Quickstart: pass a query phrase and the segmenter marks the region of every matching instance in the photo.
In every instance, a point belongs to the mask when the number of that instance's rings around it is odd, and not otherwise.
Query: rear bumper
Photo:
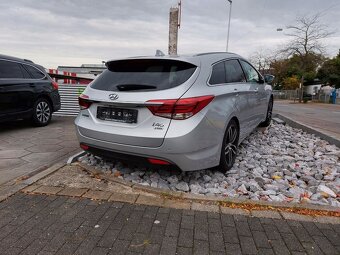
[[[58,90],[55,90],[50,93],[50,97],[53,105],[53,112],[55,112],[61,109],[61,101],[60,96]]]
[[[93,153],[110,158],[119,158],[123,157],[128,160],[139,159],[155,158],[167,161],[178,167],[183,171],[192,171],[210,168],[218,165],[220,158],[221,144],[220,142],[222,138],[214,131],[212,126],[206,121],[204,121],[190,132],[185,134],[178,134],[181,132],[177,132],[177,136],[166,137],[173,132],[169,130],[168,134],[164,139],[163,144],[159,147],[154,148],[129,145],[114,143],[87,137],[81,133],[78,123],[79,115],[75,121],[76,127],[76,132],[80,143],[87,145],[93,148]],[[82,130],[86,127],[82,126]]]

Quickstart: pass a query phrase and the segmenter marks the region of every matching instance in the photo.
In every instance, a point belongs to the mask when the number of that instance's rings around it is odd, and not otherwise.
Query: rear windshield
[[[107,65],[108,69],[103,72],[92,84],[91,87],[98,90],[115,91],[146,91],[163,90],[172,88],[181,85],[190,78],[196,69],[195,65],[185,62],[175,60],[151,59],[140,59],[136,60],[124,60],[108,62]]]

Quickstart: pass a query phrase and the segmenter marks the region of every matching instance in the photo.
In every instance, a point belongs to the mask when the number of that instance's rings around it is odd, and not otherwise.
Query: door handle
[[[238,89],[236,88],[234,88],[234,92],[236,92],[235,96],[238,97],[239,96]]]
[[[30,83],[29,86],[31,87],[35,87],[37,86],[33,83]]]
[[[253,91],[256,93],[258,93],[258,88],[257,88]]]

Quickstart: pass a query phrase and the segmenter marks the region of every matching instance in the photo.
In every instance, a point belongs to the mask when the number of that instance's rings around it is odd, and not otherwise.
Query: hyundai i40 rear
[[[271,86],[265,83],[263,78],[254,67],[241,57],[235,54],[227,53],[206,53],[188,56],[176,56],[144,57],[107,61],[107,69],[88,86],[79,98],[81,110],[75,122],[78,138],[83,149],[98,155],[119,159],[144,161],[148,163],[162,165],[174,165],[185,171],[199,170],[219,166],[221,170],[226,171],[232,167],[237,153],[237,148],[244,138],[248,135],[259,125],[268,126],[271,120],[273,100],[271,92]]]

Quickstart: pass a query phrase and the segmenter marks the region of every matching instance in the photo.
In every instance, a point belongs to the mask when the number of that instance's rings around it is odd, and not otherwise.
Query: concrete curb
[[[0,202],[7,199],[8,198],[13,195],[17,192],[25,188],[43,178],[49,175],[58,170],[66,165],[66,164],[63,159],[62,161],[55,164],[45,170],[42,171],[24,180],[19,181],[9,186],[3,186],[0,191]]]
[[[185,201],[191,203],[202,203],[208,205],[217,205],[223,208],[228,207],[232,207],[232,209],[242,210],[242,207],[249,211],[247,208],[255,208],[254,211],[268,210],[273,212],[277,211],[294,212],[298,213],[307,210],[317,212],[322,212],[325,214],[329,214],[340,215],[340,209],[334,207],[328,206],[324,206],[309,204],[280,203],[274,202],[258,201],[243,199],[233,198],[209,197],[202,195],[198,195],[189,193],[185,193],[177,191],[172,191],[155,188],[132,183],[113,176],[105,174],[98,170],[97,170],[90,166],[80,163],[75,163],[89,173],[104,180],[108,181],[115,182],[121,185],[125,185],[132,188],[133,190],[145,192],[160,196],[160,197],[176,201]]]
[[[77,161],[80,157],[85,155],[86,153],[85,151],[81,151],[81,152],[75,154],[68,158],[67,163],[68,165],[73,163]]]
[[[339,140],[336,138],[331,136],[324,133],[320,130],[313,128],[309,127],[302,123],[294,120],[283,115],[278,113],[275,113],[274,116],[277,117],[285,122],[290,126],[294,128],[298,128],[308,133],[313,134],[319,137],[324,140],[328,141],[331,144],[335,145],[340,148],[340,140]]]

